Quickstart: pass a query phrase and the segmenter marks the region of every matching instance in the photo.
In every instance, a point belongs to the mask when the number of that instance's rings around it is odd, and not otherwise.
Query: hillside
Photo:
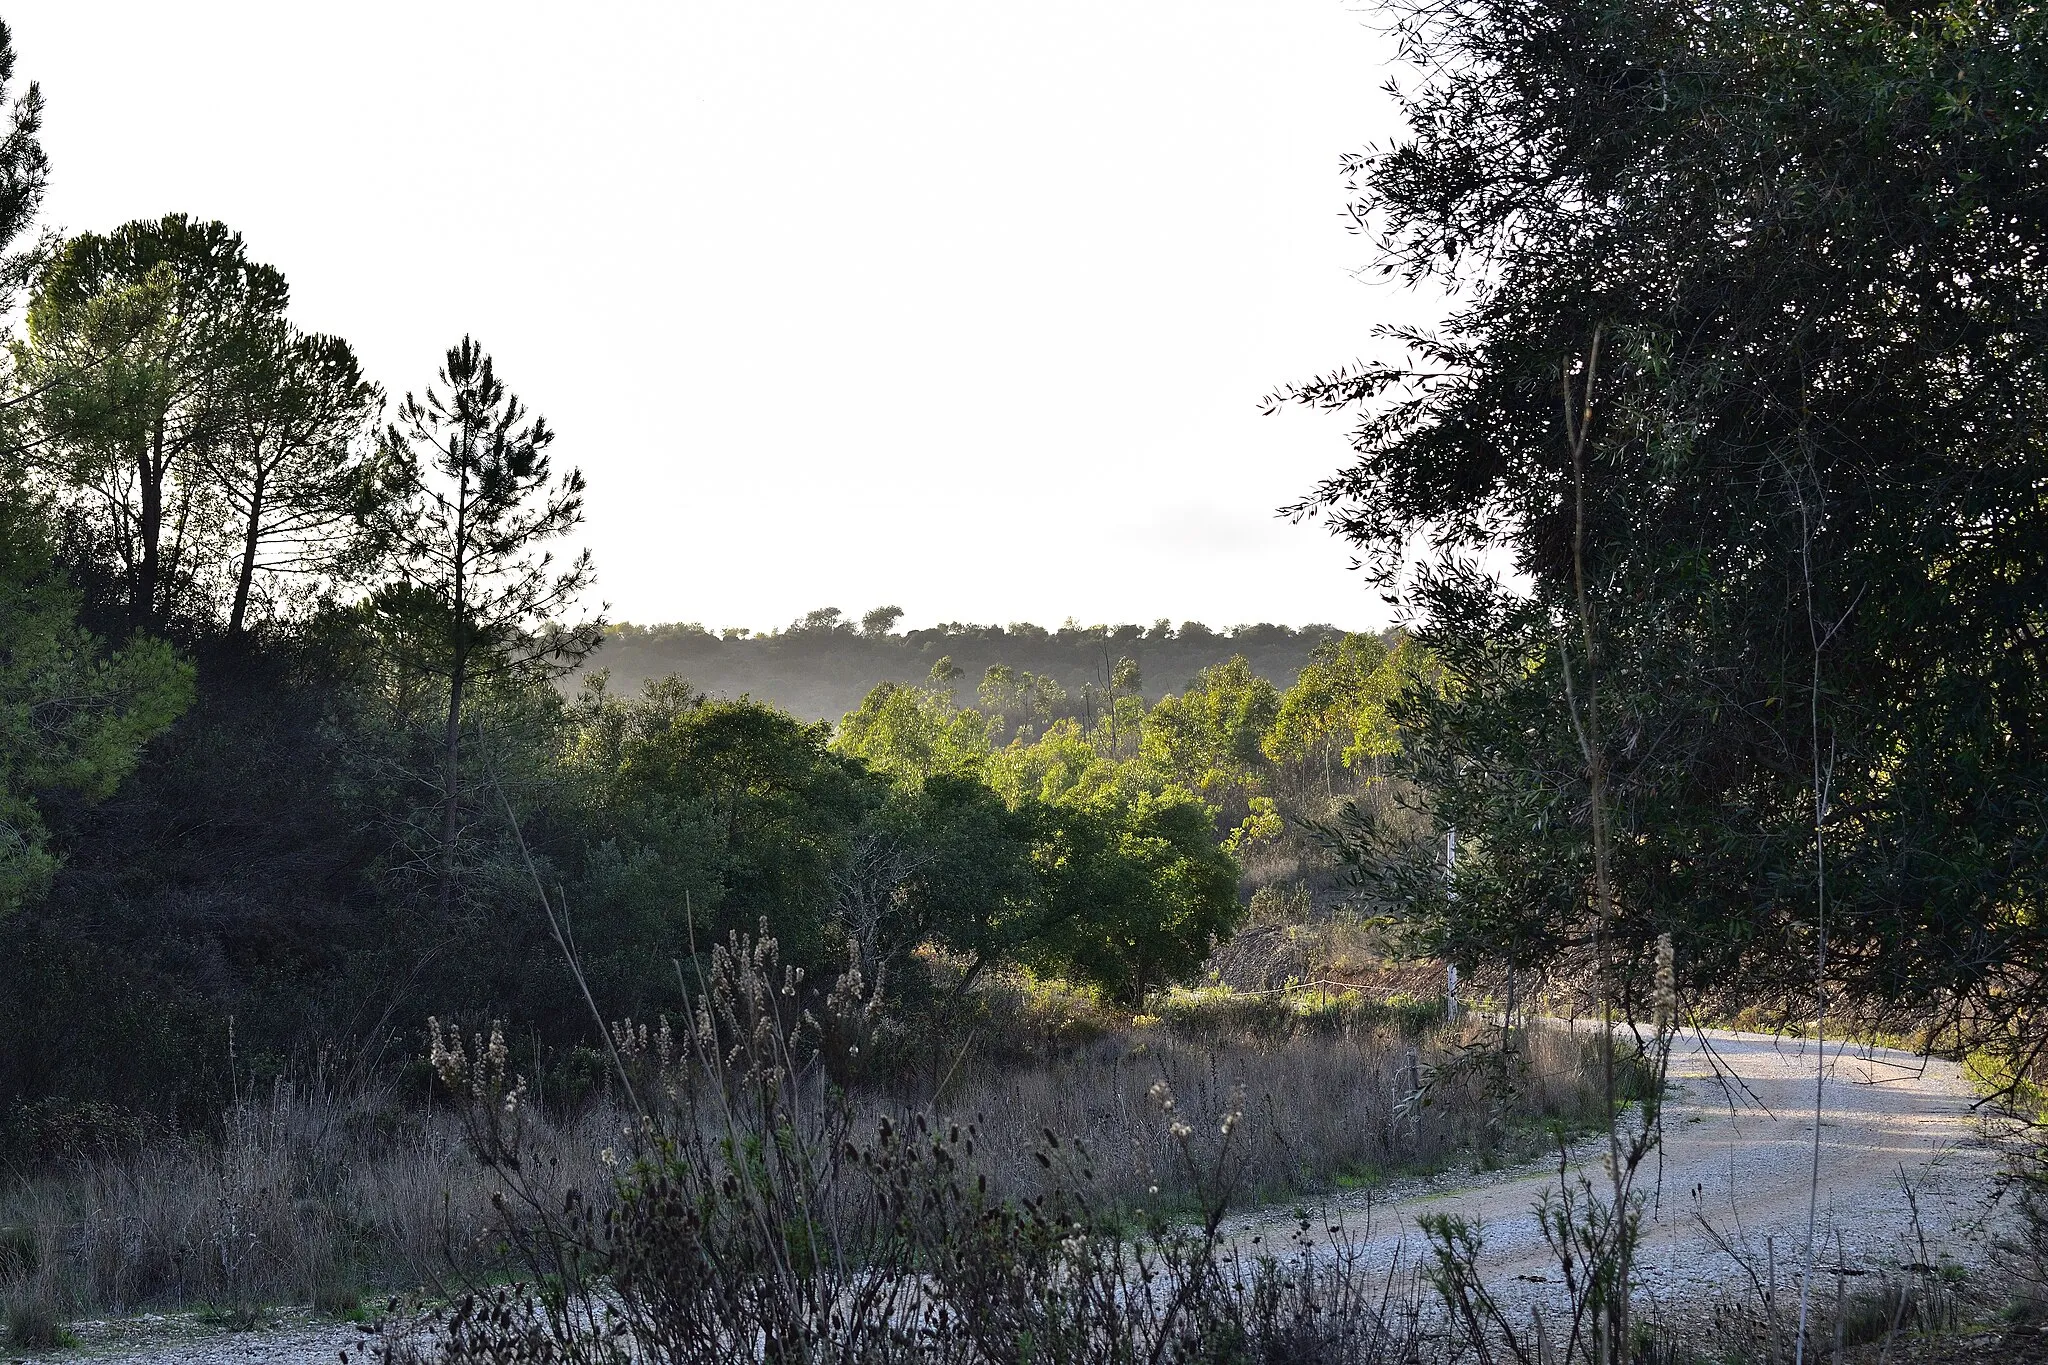
[[[1004,626],[952,623],[894,634],[871,616],[868,627],[855,627],[830,610],[815,612],[781,632],[715,634],[696,624],[614,625],[586,670],[609,670],[613,692],[636,692],[645,681],[674,675],[713,695],[749,695],[810,719],[838,720],[880,681],[922,682],[943,656],[961,670],[961,695],[969,698],[988,667],[998,665],[1055,679],[1074,699],[1103,686],[1119,659],[1136,660],[1147,700],[1180,690],[1201,669],[1241,653],[1258,674],[1283,687],[1292,682],[1317,642],[1343,634],[1336,626],[1242,625],[1219,632],[1197,622],[1113,627],[1067,625],[1053,631],[1023,622]]]

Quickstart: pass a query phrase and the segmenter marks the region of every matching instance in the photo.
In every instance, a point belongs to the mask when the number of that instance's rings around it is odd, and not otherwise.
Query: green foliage
[[[1401,752],[1401,733],[1390,709],[1404,694],[1430,679],[1434,671],[1425,646],[1403,633],[1390,648],[1376,636],[1349,635],[1318,645],[1293,685],[1282,694],[1277,715],[1260,748],[1273,762],[1323,767],[1327,783],[1332,759],[1349,769],[1367,763],[1377,772],[1383,762]]]
[[[860,847],[841,883],[840,907],[848,933],[867,947],[866,957],[885,966],[899,964],[910,950],[929,940],[967,958],[969,978],[991,964],[1014,961],[1045,933],[1049,913],[1033,860],[1043,818],[1037,807],[1011,808],[996,791],[974,777],[941,773],[897,785],[863,830]]]
[[[1130,764],[1118,764],[1101,754],[1075,720],[1063,719],[1052,725],[1043,736],[1028,744],[1015,741],[992,757],[989,767],[989,780],[1012,806],[1034,801],[1054,803],[1094,793],[1130,781],[1134,775]]]
[[[1411,135],[1349,167],[1384,270],[1449,286],[1460,300],[1442,335],[1408,335],[1410,362],[1337,372],[1274,396],[1329,409],[1363,404],[1352,463],[1310,498],[1389,580],[1424,531],[1443,554],[1413,579],[1422,636],[1457,686],[1392,710],[1413,739],[1405,769],[1471,852],[1447,901],[1436,843],[1359,832],[1359,861],[1382,897],[1426,918],[1454,955],[1568,964],[1584,951],[1590,917],[1586,761],[1565,700],[1567,663],[1599,691],[1622,945],[1640,955],[1668,928],[1698,986],[1740,980],[1752,1000],[1812,989],[1817,821],[1826,831],[1832,984],[1875,1006],[1946,1004],[2000,1036],[2040,1036],[2047,783],[2048,669],[2041,604],[2048,599],[2048,445],[2029,415],[2047,399],[2042,339],[2047,76],[2038,7],[1968,4],[1934,12],[1814,0],[1698,11],[1653,0],[1592,4],[1480,3],[1401,7],[1399,27],[1422,81],[1404,95]],[[1579,638],[1572,561],[1582,528],[1591,642]],[[1568,390],[1588,413],[1579,479],[1564,417]],[[1512,586],[1481,566],[1513,566]]]
[[[228,439],[236,388],[227,378],[250,333],[280,325],[289,292],[280,272],[249,259],[243,239],[223,224],[172,213],[160,220],[132,222],[108,234],[83,233],[62,244],[39,275],[15,358],[50,446],[37,460],[78,521],[86,561],[118,586],[132,626],[156,628],[181,617],[203,617],[228,563],[227,508],[202,463],[202,455]]]
[[[0,489],[0,912],[11,911],[46,889],[60,859],[49,844],[40,804],[54,798],[88,802],[106,799],[133,770],[142,746],[173,721],[192,699],[192,668],[161,641],[139,637],[111,652],[77,623],[78,597],[49,559],[42,528],[33,521],[18,487]]]
[[[978,775],[989,758],[992,723],[975,710],[954,706],[948,684],[954,671],[942,683],[940,668],[934,665],[934,685],[920,688],[884,682],[871,691],[858,709],[842,719],[834,747],[895,780],[916,780],[939,774]]]
[[[747,700],[715,702],[673,687],[653,689],[635,706],[599,697],[585,706],[585,728],[600,732],[574,745],[586,777],[598,779],[603,826],[612,831],[610,858],[646,896],[658,892],[669,926],[659,940],[675,950],[691,927],[680,922],[682,891],[704,896],[694,936],[705,951],[728,931],[764,920],[797,961],[818,962],[834,894],[833,876],[848,855],[856,831],[884,793],[860,765],[829,750],[829,730]]]
[[[1247,800],[1247,812],[1243,820],[1230,831],[1223,843],[1224,850],[1237,857],[1256,844],[1278,840],[1285,834],[1286,825],[1276,799],[1262,795],[1252,795]]]
[[[1197,793],[1219,810],[1218,836],[1242,843],[1276,838],[1291,824],[1313,814],[1302,806],[1299,776],[1325,756],[1333,770],[1342,756],[1347,773],[1365,757],[1391,754],[1401,742],[1389,709],[1407,689],[1437,685],[1429,654],[1404,635],[1390,648],[1374,637],[1344,636],[1319,644],[1299,679],[1283,692],[1258,675],[1241,655],[1202,669],[1179,694],[1167,694],[1148,708],[1135,690],[1135,667],[1122,674],[1133,690],[1099,694],[1112,703],[1090,729],[1073,718],[1051,719],[1051,709],[1035,702],[1050,680],[991,667],[980,689],[981,710],[997,734],[1015,728],[1018,737],[987,758],[987,778],[1013,806],[1029,800],[1056,802],[1110,788],[1132,793],[1177,787]],[[1334,775],[1319,772],[1327,796],[1337,792]]]
[[[39,140],[44,105],[38,85],[32,83],[7,106],[7,128],[0,140],[0,245],[12,244],[31,224],[47,185],[48,163]],[[11,30],[0,21],[0,98],[4,98],[14,79],[17,57],[13,48]],[[4,285],[7,300],[11,303],[25,263],[16,259],[9,262]]]
[[[1227,934],[1238,918],[1236,864],[1216,843],[1211,809],[1191,794],[1170,788],[1159,794],[1143,792],[1131,795],[1108,789],[1047,806],[1045,835],[1036,857],[1053,930],[1029,955],[1041,964],[1099,985],[1124,1004],[1141,1004],[1148,990],[1192,974],[1207,957],[1216,939]]]
[[[989,963],[1022,958],[1099,986],[1123,1001],[1141,1001],[1147,990],[1191,973],[1236,919],[1236,865],[1218,842],[1213,808],[1136,757],[1120,758],[1114,712],[1088,734],[1073,720],[1061,720],[1035,741],[988,752],[991,721],[975,710],[955,707],[941,687],[915,689],[884,683],[845,719],[835,746],[895,781],[897,792],[884,816],[897,862],[900,891],[894,940],[901,948],[921,932],[970,958],[970,976]],[[1135,691],[1134,667],[1111,676],[1130,734],[1152,723]],[[1279,818],[1266,800],[1242,838],[1273,834]],[[1223,676],[1257,698],[1272,691],[1239,666]],[[983,692],[1008,693],[1015,680],[995,673]],[[862,904],[880,904],[881,895],[864,892]]]
[[[1400,733],[1388,710],[1407,689],[1435,685],[1428,654],[1402,636],[1391,650],[1377,640],[1348,637],[1319,646],[1317,669],[1284,693],[1256,674],[1241,655],[1201,671],[1181,693],[1144,705],[1136,665],[1126,658],[1088,698],[1102,706],[1092,728],[1071,717],[1051,720],[1039,734],[1019,716],[1045,721],[1045,679],[991,666],[979,690],[981,712],[955,706],[944,688],[881,685],[843,722],[837,746],[912,790],[941,776],[983,780],[1009,811],[1037,821],[1034,858],[1040,885],[1031,900],[1012,895],[978,897],[994,921],[972,920],[974,937],[938,939],[969,954],[974,967],[1011,955],[1092,983],[1127,1003],[1194,970],[1238,919],[1235,858],[1283,841],[1302,808],[1283,802],[1274,778],[1305,736],[1351,758],[1397,749]],[[989,735],[1014,729],[1019,737],[990,753]],[[1009,850],[1015,831],[992,842]]]
[[[1254,785],[1265,764],[1264,741],[1278,718],[1282,696],[1272,683],[1256,676],[1243,656],[1235,656],[1224,663],[1204,669],[1178,698],[1168,695],[1144,717],[1142,751],[1145,762],[1165,780],[1205,794],[1215,795]]]

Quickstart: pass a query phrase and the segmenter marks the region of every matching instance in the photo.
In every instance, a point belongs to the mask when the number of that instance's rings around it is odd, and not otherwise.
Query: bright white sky
[[[740,0],[581,4],[28,1],[7,5],[22,76],[43,84],[53,179],[44,220],[75,231],[178,210],[224,219],[291,280],[299,323],[349,337],[393,396],[429,382],[443,349],[469,330],[497,356],[501,374],[561,431],[555,455],[590,478],[588,535],[614,619],[776,627],[813,607],[901,604],[911,626],[940,620],[1384,622],[1388,613],[1327,534],[1271,515],[1345,458],[1345,420],[1297,412],[1261,419],[1255,401],[1272,386],[1371,352],[1373,323],[1414,316],[1419,305],[1353,277],[1367,244],[1343,230],[1337,156],[1392,135],[1386,41],[1347,0]]]

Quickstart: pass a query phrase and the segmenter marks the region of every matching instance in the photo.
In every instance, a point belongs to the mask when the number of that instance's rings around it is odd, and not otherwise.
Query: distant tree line
[[[941,657],[976,681],[991,667],[1002,666],[1058,689],[1057,713],[1089,725],[1119,662],[1128,658],[1139,667],[1151,698],[1178,687],[1205,667],[1242,655],[1257,675],[1282,685],[1292,680],[1317,645],[1345,633],[1332,625],[1242,625],[1216,631],[1197,621],[1085,626],[1070,620],[1055,630],[1018,622],[999,626],[951,622],[905,631],[896,630],[902,609],[890,605],[866,612],[857,622],[835,608],[813,610],[780,630],[757,632],[738,627],[713,631],[693,623],[651,626],[609,625],[601,666],[610,671],[615,688],[631,689],[659,677],[684,676],[717,695],[752,695],[812,719],[834,719],[857,706],[869,688],[880,682],[921,683]]]

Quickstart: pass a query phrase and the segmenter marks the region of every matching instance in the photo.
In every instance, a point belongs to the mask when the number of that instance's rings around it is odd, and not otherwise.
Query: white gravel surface
[[[1639,1268],[1645,1291],[1668,1304],[1741,1287],[1746,1273],[1701,1221],[1762,1266],[1774,1248],[1782,1285],[1790,1285],[1805,1240],[1817,1051],[1811,1044],[1771,1036],[1711,1031],[1683,1039],[1674,1052],[1664,1146],[1653,1186]],[[2003,1152],[1972,1110],[1972,1095],[1957,1066],[1890,1050],[1829,1045],[1824,1083],[1818,1226],[1826,1263],[1871,1273],[1921,1261],[1981,1265],[2002,1212],[1996,1196]],[[1370,1226],[1370,1253],[1381,1261],[1412,1260],[1422,1246],[1414,1219],[1427,1212],[1454,1212],[1483,1225],[1488,1281],[1534,1296],[1555,1292],[1556,1270],[1532,1211],[1539,1194],[1558,1180],[1554,1161],[1486,1175],[1449,1175],[1341,1201],[1347,1223]],[[321,1365],[360,1357],[358,1329],[289,1311],[261,1330],[237,1332],[207,1325],[195,1315],[159,1315],[73,1325],[82,1347],[53,1354],[12,1354],[11,1359],[91,1361],[111,1365],[175,1362],[209,1365]],[[1237,1220],[1229,1230],[1237,1241],[1284,1249],[1297,1226],[1290,1212],[1276,1207]],[[1573,1148],[1573,1169],[1598,1179],[1605,1140]],[[1901,1180],[1911,1184],[1918,1206],[1918,1228]]]
[[[1818,1050],[1812,1043],[1768,1035],[1708,1031],[1680,1039],[1674,1049],[1662,1151],[1647,1168],[1649,1201],[1638,1268],[1644,1291],[1668,1304],[1744,1286],[1747,1273],[1716,1235],[1762,1271],[1775,1255],[1781,1294],[1804,1259]],[[1823,1080],[1817,1238],[1822,1263],[1868,1274],[1919,1262],[1981,1265],[2004,1212],[1997,1197],[2003,1150],[1972,1108],[1973,1094],[1957,1065],[1891,1050],[1829,1043]],[[1487,1281],[1517,1289],[1516,1298],[1554,1292],[1559,1274],[1532,1209],[1542,1192],[1558,1186],[1557,1160],[1485,1176],[1449,1176],[1378,1192],[1369,1201],[1352,1197],[1339,1206],[1353,1227],[1366,1223],[1371,1254],[1384,1262],[1399,1254],[1411,1264],[1424,1245],[1415,1220],[1428,1212],[1452,1213],[1482,1225]],[[1284,1248],[1297,1225],[1269,1209],[1232,1227],[1234,1236]],[[1570,1168],[1605,1189],[1603,1137],[1573,1147]],[[1918,1208],[1918,1227],[1904,1184],[1910,1183]]]
[[[283,1310],[255,1329],[236,1331],[206,1322],[199,1314],[149,1314],[109,1321],[84,1321],[69,1325],[81,1344],[75,1349],[51,1352],[11,1352],[4,1358],[16,1361],[91,1362],[95,1365],[155,1365],[159,1362],[186,1362],[202,1365],[337,1365],[345,1348],[351,1361],[358,1359],[362,1333],[355,1325],[317,1318],[302,1310]]]

